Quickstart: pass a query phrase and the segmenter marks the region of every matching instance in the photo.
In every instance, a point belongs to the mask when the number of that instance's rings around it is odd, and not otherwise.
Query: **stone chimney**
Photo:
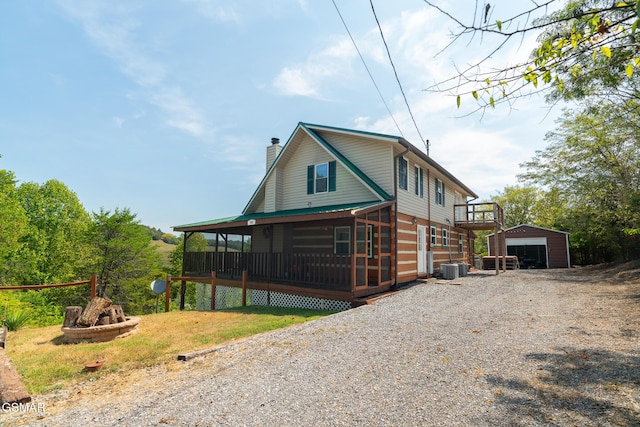
[[[267,147],[266,152],[266,170],[268,171],[281,151],[283,147],[278,143],[280,142],[279,138],[271,138],[271,145]]]

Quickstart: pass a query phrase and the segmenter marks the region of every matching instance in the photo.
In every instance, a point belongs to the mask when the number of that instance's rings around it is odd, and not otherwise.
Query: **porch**
[[[185,242],[193,233],[200,232],[215,236],[215,247],[203,252],[183,252],[183,276],[208,277],[213,273],[221,284],[238,288],[242,286],[242,278],[245,271],[245,284],[249,289],[272,291],[312,297],[345,301],[352,301],[356,298],[383,292],[395,284],[394,241],[393,237],[394,229],[392,202],[386,201],[276,212],[250,214],[221,220],[176,227],[175,231],[185,231]],[[232,251],[226,245],[231,236],[238,236],[249,246],[239,251]]]

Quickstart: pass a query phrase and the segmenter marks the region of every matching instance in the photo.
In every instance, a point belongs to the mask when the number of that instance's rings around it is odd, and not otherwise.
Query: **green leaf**
[[[607,46],[602,46],[601,49],[602,53],[608,58],[611,58],[611,49]]]
[[[472,94],[473,98],[474,97],[477,101],[479,97],[477,91],[473,91]]]
[[[627,63],[626,69],[625,71],[628,78],[631,78],[633,74],[633,65],[634,64],[630,63],[628,65]]]
[[[492,97],[490,97],[489,102],[493,109],[494,107],[495,109],[495,105],[494,98]]]
[[[492,81],[488,78],[487,77],[485,81],[488,87],[489,85],[490,87],[491,82]]]
[[[499,31],[502,31],[502,21],[498,20],[499,21],[496,21],[497,26]]]
[[[461,98],[459,94],[457,97],[457,107],[460,108],[461,102]]]

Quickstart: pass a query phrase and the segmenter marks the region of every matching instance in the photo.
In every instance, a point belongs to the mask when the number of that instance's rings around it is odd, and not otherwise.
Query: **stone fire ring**
[[[140,321],[140,317],[132,317],[123,322],[106,325],[100,325],[89,327],[62,327],[62,331],[64,335],[64,339],[66,343],[97,342],[106,342],[118,338],[123,338],[132,335],[138,331],[138,325]]]

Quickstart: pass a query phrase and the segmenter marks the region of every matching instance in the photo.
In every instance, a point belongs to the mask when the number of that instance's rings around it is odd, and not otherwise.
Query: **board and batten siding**
[[[393,145],[386,141],[380,141],[358,136],[352,136],[338,135],[326,132],[319,132],[324,139],[333,147],[353,163],[358,168],[389,194],[394,194],[393,188],[394,184],[393,175]]]
[[[295,209],[372,201],[376,196],[366,187],[349,171],[338,162],[336,166],[336,191],[317,194],[307,194],[307,166],[328,162],[335,160],[331,154],[314,141],[310,140],[299,145],[287,163],[282,167],[282,190],[283,198],[281,208],[283,210]]]

